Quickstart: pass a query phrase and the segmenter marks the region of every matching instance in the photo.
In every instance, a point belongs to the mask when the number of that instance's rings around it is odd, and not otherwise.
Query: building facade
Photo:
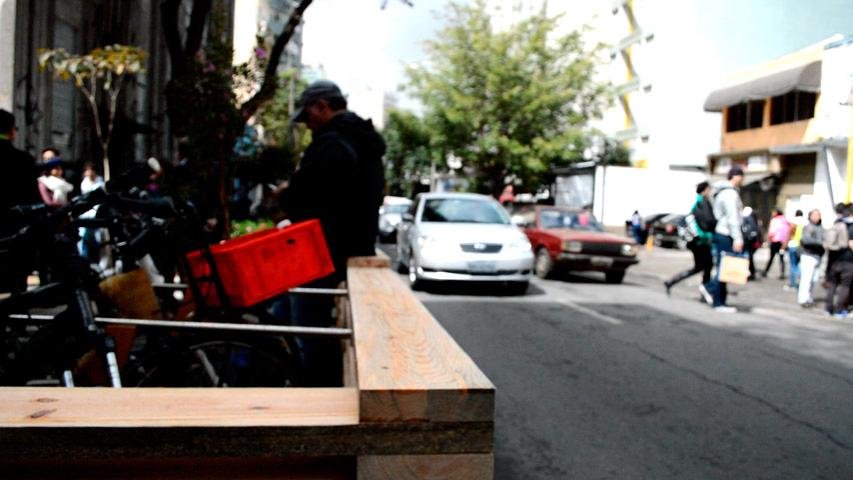
[[[41,71],[38,65],[38,49],[63,48],[73,54],[81,54],[100,46],[119,43],[141,47],[149,53],[145,72],[127,81],[120,99],[110,156],[115,169],[148,156],[163,156],[169,152],[164,98],[160,95],[167,79],[168,57],[162,39],[158,2],[153,0],[0,0],[0,106],[15,113],[18,126],[17,146],[35,155],[43,148],[50,146],[60,150],[64,158],[72,165],[100,158],[100,150],[91,121],[91,113],[73,83],[53,78],[52,73]]]
[[[712,176],[723,177],[732,165],[741,165],[747,174],[742,193],[745,204],[751,205],[766,222],[773,208],[782,208],[789,216],[796,210],[820,209],[824,219],[834,219],[833,204],[849,200],[846,178],[848,144],[852,119],[850,97],[853,75],[853,38],[836,35],[816,44],[741,72],[726,85],[709,93],[704,106],[705,112],[722,113],[720,149],[708,157],[708,168]]]

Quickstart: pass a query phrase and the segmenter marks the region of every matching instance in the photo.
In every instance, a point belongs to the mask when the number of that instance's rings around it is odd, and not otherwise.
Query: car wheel
[[[547,249],[542,247],[537,251],[534,266],[535,273],[538,277],[544,279],[548,278],[552,275],[554,267],[554,263]]]
[[[415,261],[414,254],[410,254],[408,262],[408,277],[410,288],[413,290],[419,290],[422,284],[422,280],[417,276],[417,266]]]
[[[605,272],[606,283],[617,284],[622,283],[626,273],[625,269],[620,271],[611,271]]]

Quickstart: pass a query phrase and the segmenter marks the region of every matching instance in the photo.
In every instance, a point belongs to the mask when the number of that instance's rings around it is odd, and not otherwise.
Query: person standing
[[[848,303],[851,284],[853,284],[853,215],[848,204],[846,215],[843,223],[846,227],[848,241],[846,246],[842,248],[833,264],[828,280],[827,296],[826,305],[827,313],[838,318],[846,318],[848,313]]]
[[[795,213],[795,217],[791,223],[791,235],[788,244],[788,252],[790,267],[789,285],[785,289],[797,289],[798,287],[800,276],[799,262],[800,258],[800,240],[802,236],[803,229],[806,223],[802,210],[797,209]]]
[[[374,255],[378,226],[378,215],[384,192],[384,170],[381,159],[385,151],[385,142],[370,122],[347,110],[347,101],[337,85],[326,79],[310,84],[301,94],[293,121],[304,123],[312,132],[312,139],[286,188],[278,193],[279,205],[292,222],[317,218],[321,223],[335,270],[332,274],[309,284],[312,288],[333,288],[346,279],[346,264],[349,257]],[[339,344],[336,340],[297,338],[305,377],[303,383],[308,386],[336,386],[341,384],[341,360]],[[290,299],[291,321],[302,326],[328,326],[332,324],[333,298],[316,295],[293,295]]]
[[[47,205],[53,207],[58,207],[68,203],[68,196],[73,190],[73,186],[64,179],[63,162],[57,150],[53,148],[47,148],[42,151],[42,162],[43,175],[38,178],[38,188],[43,201]]]
[[[712,242],[715,252],[716,272],[706,287],[712,297],[712,307],[716,312],[725,313],[737,313],[736,308],[727,305],[727,284],[720,281],[720,261],[724,253],[742,256],[744,249],[744,244],[742,232],[742,202],[738,190],[743,181],[744,170],[736,164],[728,171],[727,180],[716,183],[713,205],[714,213],[717,220]]]
[[[6,237],[15,234],[23,225],[20,218],[11,211],[14,206],[39,204],[40,200],[36,180],[35,159],[27,153],[14,147],[13,143],[17,131],[14,114],[0,108],[0,166],[3,170],[0,180],[0,237]],[[0,291],[19,292],[26,290],[26,282],[32,262],[30,256],[7,252],[0,255]]]
[[[792,227],[780,209],[776,208],[768,226],[768,233],[767,237],[770,244],[770,256],[762,274],[766,279],[774,260],[778,255],[780,270],[780,279],[785,279],[784,251],[790,238]]]
[[[808,223],[804,226],[800,242],[800,277],[797,300],[801,307],[808,308],[815,304],[811,293],[819,275],[819,265],[824,252],[824,230],[821,224],[820,210],[815,209],[809,212]]]
[[[847,206],[843,203],[837,203],[835,207],[836,218],[832,226],[826,230],[824,238],[824,245],[827,255],[827,262],[825,272],[825,278],[824,287],[828,289],[831,269],[835,261],[846,247],[848,242],[847,229],[845,222],[847,215]]]
[[[638,245],[642,245],[645,241],[642,234],[642,228],[643,222],[642,218],[636,209],[630,217],[630,222],[631,232],[635,240]]]
[[[694,264],[692,268],[681,272],[664,282],[665,289],[668,295],[674,285],[697,273],[702,272],[702,283],[699,288],[703,297],[709,304],[713,301],[704,285],[710,281],[713,262],[711,250],[711,244],[713,236],[712,232],[701,228],[704,222],[707,229],[706,219],[709,215],[713,221],[713,207],[709,199],[711,188],[709,182],[703,181],[697,185],[696,190],[697,196],[691,209],[691,216],[688,221],[693,223],[686,226],[694,235],[687,245],[693,256]]]

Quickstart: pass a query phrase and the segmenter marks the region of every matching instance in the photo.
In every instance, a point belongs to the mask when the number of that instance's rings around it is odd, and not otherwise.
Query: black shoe
[[[665,281],[664,284],[667,296],[670,296],[670,292],[672,285],[667,281]]]

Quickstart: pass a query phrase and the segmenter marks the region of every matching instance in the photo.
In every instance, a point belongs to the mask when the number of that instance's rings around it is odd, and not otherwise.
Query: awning
[[[796,90],[814,93],[820,91],[821,75],[821,61],[819,60],[794,68],[775,73],[740,84],[716,90],[709,95],[704,104],[704,111],[719,112],[725,107],[735,105],[752,100],[758,100],[780,95]]]

